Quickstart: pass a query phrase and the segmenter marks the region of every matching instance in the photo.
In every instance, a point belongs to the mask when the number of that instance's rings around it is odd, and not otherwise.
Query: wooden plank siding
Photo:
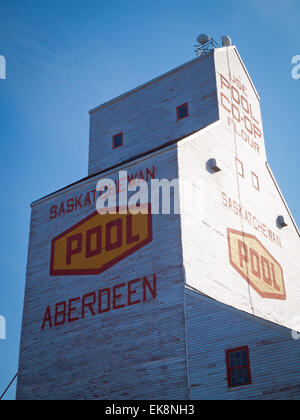
[[[125,95],[98,108],[90,113],[90,135],[89,174],[93,174],[112,166],[131,159],[199,130],[204,127],[219,119],[216,90],[216,78],[214,70],[214,55],[209,55],[192,61],[184,66],[174,70]],[[176,107],[188,102],[189,116],[177,122]],[[123,146],[113,149],[112,144],[113,136],[121,132],[124,134]]]
[[[262,124],[260,123],[262,137],[253,139],[258,143],[260,153],[235,132],[242,126],[236,122],[236,130],[228,121],[228,112],[222,108],[220,93],[225,92],[231,103],[235,103],[230,97],[230,89],[225,88],[221,89],[220,73],[230,81],[229,70],[232,78],[238,77],[241,85],[245,86],[249,103],[256,120],[261,121],[260,105],[254,89],[234,47],[227,49],[218,49],[215,53],[219,103],[221,120],[178,143],[179,177],[187,180],[201,179],[202,203],[198,211],[197,223],[193,223],[190,216],[182,210],[181,215],[183,258],[187,284],[204,294],[228,305],[289,328],[295,327],[295,317],[299,315],[300,287],[300,250],[299,233],[266,165],[266,160]],[[228,229],[232,229],[241,233],[241,242],[245,243],[245,235],[253,235],[282,268],[286,295],[285,300],[263,298],[230,263],[230,250],[228,242]],[[212,174],[207,170],[206,162],[214,157],[222,171]],[[277,226],[276,220],[279,215],[283,215],[288,226],[282,229]],[[252,173],[258,175],[259,191],[253,184]],[[242,262],[250,274],[253,268],[249,260]],[[238,167],[238,160],[243,164],[243,172]],[[229,109],[229,104],[224,102]]]
[[[292,339],[291,333],[300,310],[300,261],[299,231],[266,163],[267,159],[259,100],[256,90],[235,47],[217,49],[207,56],[198,58],[90,112],[90,138],[89,177],[33,203],[30,234],[17,392],[17,399],[161,399],[300,399],[299,341]],[[71,272],[67,275],[52,271],[54,242],[90,221],[95,210],[96,184],[99,179],[110,178],[117,182],[119,171],[128,171],[129,180],[139,178],[146,180],[149,186],[153,178],[185,181],[191,188],[192,195],[185,195],[184,186],[180,184],[180,214],[152,215],[151,231],[149,219],[140,228],[148,231],[147,240],[132,251],[119,255],[98,274]],[[225,350],[249,345],[253,384],[232,389],[227,387]],[[95,313],[100,298],[99,290],[109,289],[113,297],[108,311]],[[65,322],[54,326],[55,305],[63,302],[65,306]],[[176,107],[187,102],[189,106],[189,117],[177,122]],[[112,149],[112,137],[123,131],[123,146]],[[77,249],[70,247],[69,254],[84,252],[79,246],[89,242],[77,235]],[[80,305],[88,296],[96,301],[80,315]],[[288,226],[282,229],[275,223],[279,215],[283,215]],[[215,173],[208,166],[209,159],[215,159],[220,171]],[[67,253],[57,258],[60,264],[71,264]],[[199,206],[193,214],[195,195],[200,199]],[[134,234],[126,230],[126,247]],[[145,288],[146,280],[152,284],[152,290]],[[51,313],[52,326],[49,320],[48,306]],[[74,313],[68,312],[73,304],[75,308]],[[130,299],[139,299],[133,305]],[[101,242],[101,253],[105,247]]]
[[[17,399],[154,399],[187,399],[187,375],[185,346],[183,297],[184,289],[179,215],[153,216],[153,241],[99,275],[85,275],[49,276],[51,244],[52,239],[95,211],[95,205],[91,204],[70,213],[62,214],[51,220],[50,208],[76,196],[83,195],[96,188],[97,177],[57,194],[33,206],[22,333]],[[46,308],[50,305],[52,312],[56,303],[82,296],[88,293],[146,277],[151,282],[155,272],[157,283],[156,299],[149,294],[145,302],[93,316],[89,312],[84,319],[50,328],[48,322],[43,332],[41,328]],[[131,174],[155,170],[156,177],[177,178],[177,148],[172,148],[121,169]],[[127,297],[126,288],[117,290],[124,295],[119,303],[125,304]],[[116,180],[118,172],[102,175]],[[132,297],[142,299],[141,292]]]
[[[186,323],[188,342],[189,388],[190,398],[194,400],[300,400],[300,373],[299,369],[300,351],[299,342],[292,339],[290,330],[262,320],[254,316],[249,315],[190,290],[186,290]],[[226,350],[242,347],[249,346],[252,384],[228,389],[225,354]]]

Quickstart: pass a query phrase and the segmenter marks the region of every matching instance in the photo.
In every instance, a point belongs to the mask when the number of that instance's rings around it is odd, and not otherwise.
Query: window
[[[122,132],[120,133],[119,133],[113,136],[113,149],[117,148],[123,145],[123,132]]]
[[[237,158],[236,157],[236,162],[237,172],[240,176],[244,178],[244,167],[242,161],[241,161]]]
[[[253,187],[259,191],[260,191],[259,179],[257,175],[253,172],[252,173],[252,183]]]
[[[228,383],[228,387],[234,387],[246,385],[250,385],[252,383],[250,365],[249,350],[248,346],[234,349],[226,351],[227,376]]]
[[[177,107],[177,119],[178,121],[189,116],[188,107],[188,103],[186,103]]]

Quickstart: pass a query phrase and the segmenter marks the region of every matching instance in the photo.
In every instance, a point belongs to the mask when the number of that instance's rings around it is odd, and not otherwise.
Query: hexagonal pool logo
[[[230,264],[250,285],[262,298],[273,299],[286,300],[286,294],[282,267],[254,235],[248,234],[231,229],[227,229],[228,237]]]
[[[96,211],[52,240],[51,247],[50,276],[79,275],[96,275],[103,272],[151,242],[152,240],[152,215],[150,211],[146,214],[120,214],[117,210],[117,214],[109,214],[101,215]]]

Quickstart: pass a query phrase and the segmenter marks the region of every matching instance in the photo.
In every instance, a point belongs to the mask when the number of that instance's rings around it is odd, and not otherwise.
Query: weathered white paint
[[[299,369],[300,351],[299,342],[292,339],[289,330],[232,308],[227,305],[221,304],[200,294],[187,290],[185,295],[186,305],[186,319],[188,343],[189,377],[190,382],[189,386],[190,398],[196,400],[299,400],[300,396],[300,373]],[[242,347],[249,345],[252,385],[228,389],[225,355],[225,350]]]
[[[179,177],[201,179],[203,202],[201,213],[202,223],[192,226],[188,216],[183,214],[181,219],[182,229],[183,259],[187,283],[202,293],[228,305],[289,328],[293,328],[293,318],[299,313],[300,289],[300,267],[299,258],[300,252],[299,233],[266,165],[264,141],[259,139],[260,154],[235,133],[232,127],[228,125],[228,114],[219,101],[221,123],[210,127],[178,143]],[[285,282],[287,299],[284,301],[262,298],[229,263],[227,231],[228,228],[254,235],[280,264],[283,270]],[[247,96],[257,120],[261,122],[259,99],[253,86],[234,47],[215,50],[216,70],[218,85],[218,98],[222,92],[220,84],[220,73],[229,80],[229,75],[238,77],[247,90]],[[246,209],[280,238],[281,246],[268,239],[268,235],[258,230],[246,220],[244,220],[223,204],[229,201],[229,197],[243,207],[242,213]],[[211,158],[216,158],[223,170],[215,174],[208,173],[205,163]],[[279,229],[276,225],[277,215],[283,215],[288,224],[287,228]],[[252,171],[259,177],[260,192],[252,186]],[[244,177],[237,174],[236,158],[243,163]],[[226,194],[227,199],[223,199],[222,193]]]
[[[89,174],[93,174],[141,155],[197,131],[218,119],[218,112],[216,90],[216,79],[214,69],[214,58],[212,54],[205,57],[199,58],[160,77],[149,83],[102,106],[91,112],[90,119],[90,141]],[[176,107],[187,102],[189,106],[189,117],[177,122]],[[111,148],[113,135],[124,132],[124,145],[115,149]]]
[[[187,212],[177,215],[153,216],[153,241],[99,275],[63,276],[49,276],[51,240],[93,212],[96,205],[90,204],[50,220],[51,208],[95,189],[99,177],[90,177],[45,198],[33,203],[29,249],[17,395],[17,399],[248,399],[299,399],[299,342],[293,340],[288,328],[294,328],[293,320],[299,312],[300,285],[299,281],[299,233],[286,204],[267,166],[258,95],[235,47],[217,49],[212,55],[197,59],[91,112],[91,128],[89,174],[102,170],[101,178],[117,179],[118,170],[127,170],[129,174],[145,174],[155,166],[155,177],[171,179],[178,177],[196,186],[203,200],[196,219]],[[46,307],[78,296],[145,276],[149,276],[157,274],[157,298],[144,303],[85,318],[73,323],[40,331]],[[227,232],[228,228],[254,235],[283,268],[287,300],[266,299],[260,296],[229,263]],[[253,380],[253,385],[229,391],[226,381],[225,349],[249,345]],[[248,142],[238,134],[243,122],[234,128],[228,117],[238,97],[227,96],[233,86],[243,90],[263,138]],[[224,205],[224,193],[254,215],[280,238],[276,243]],[[190,116],[179,123],[176,119],[176,106],[188,101]],[[124,146],[112,151],[112,135],[124,130]],[[207,170],[206,162],[215,157],[222,172],[212,174]],[[280,230],[275,224],[279,213],[288,221],[288,227]],[[258,177],[260,192],[252,186],[252,172]],[[221,75],[231,82],[227,88],[222,82]],[[182,209],[184,196],[181,190]]]
[[[144,399],[150,398],[187,399],[187,376],[185,351],[183,298],[184,280],[181,264],[180,220],[178,215],[153,216],[153,241],[149,244],[99,275],[85,276],[49,276],[51,239],[95,211],[95,206],[91,205],[50,220],[49,211],[52,206],[79,194],[84,194],[94,189],[99,178],[95,177],[86,182],[80,183],[34,205],[32,215],[20,359],[17,399],[110,399],[125,398]],[[47,327],[41,332],[42,323],[46,307],[101,289],[146,276],[150,279],[154,272],[157,276],[157,299],[94,316],[90,315],[76,322],[51,329]],[[173,148],[122,168],[132,174],[155,166],[155,176],[170,179],[177,177],[177,149]],[[118,172],[101,175],[117,180]]]

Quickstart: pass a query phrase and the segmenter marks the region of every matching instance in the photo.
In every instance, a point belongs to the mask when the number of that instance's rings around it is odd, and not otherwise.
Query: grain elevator
[[[90,111],[89,167],[88,177],[32,203],[32,211],[17,391],[17,399],[199,400],[206,399],[300,399],[300,341],[295,339],[300,307],[300,260],[299,231],[267,162],[259,95],[236,48],[224,39],[222,48],[203,36],[199,39],[198,57],[159,77]],[[97,187],[99,180],[110,178],[120,193],[130,181],[144,180],[149,186],[153,180],[184,180],[189,186],[190,195],[178,189],[180,211],[167,214],[117,212],[105,215],[97,213],[96,204],[100,193]],[[195,194],[202,200],[196,213],[191,211]]]

